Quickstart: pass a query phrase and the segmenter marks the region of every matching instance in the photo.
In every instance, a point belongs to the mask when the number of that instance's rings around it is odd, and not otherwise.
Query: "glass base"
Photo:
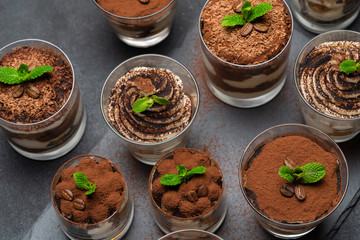
[[[348,27],[357,17],[359,13],[359,11],[358,11],[352,16],[348,19],[344,21],[337,23],[330,24],[326,24],[314,23],[305,18],[300,14],[296,11],[293,11],[293,14],[302,27],[311,32],[319,34],[322,33],[329,31],[336,30],[344,29]]]
[[[282,239],[297,239],[304,236],[314,230],[316,227],[313,228],[305,232],[297,234],[284,234],[272,231],[264,227],[264,229],[277,238]]]
[[[206,80],[207,85],[210,90],[217,98],[225,103],[235,107],[244,108],[251,108],[260,106],[265,104],[270,101],[274,98],[276,97],[283,87],[286,79],[286,74],[283,79],[279,81],[279,83],[270,91],[262,95],[256,97],[248,98],[237,98],[229,96],[221,91],[215,86],[211,80]]]
[[[158,33],[157,34],[146,37],[140,38],[136,38],[130,37],[123,35],[120,33],[116,33],[119,39],[121,40],[128,45],[135,47],[142,48],[147,48],[155,45],[161,42],[162,41],[170,34],[171,26],[169,26],[165,28],[165,29]]]
[[[347,135],[345,136],[333,136],[329,134],[328,134],[335,142],[340,143],[348,141],[355,137],[358,133],[357,131],[356,133]]]
[[[9,141],[8,141],[15,151],[24,156],[31,159],[36,160],[44,161],[45,160],[51,160],[56,159],[68,153],[69,152],[78,144],[82,137],[85,131],[87,118],[86,116],[86,112],[84,110],[83,118],[80,125],[78,129],[69,140],[58,148],[50,149],[49,151],[38,153],[32,153],[21,149],[16,146]]]

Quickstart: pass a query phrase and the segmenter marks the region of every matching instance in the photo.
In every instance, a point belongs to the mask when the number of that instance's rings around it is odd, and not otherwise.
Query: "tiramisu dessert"
[[[72,68],[70,64],[60,51],[55,51],[53,45],[49,48],[33,46],[23,46],[14,49],[2,57],[0,61],[0,67],[9,67],[17,70],[21,65],[29,68],[25,70],[30,72],[35,68],[46,65],[50,66],[54,70],[43,74],[37,78],[13,85],[0,83],[0,124],[3,128],[11,143],[17,151],[28,157],[41,160],[56,158],[64,154],[74,147],[82,135],[85,125],[85,115],[81,102],[78,88],[74,82]],[[59,150],[71,140],[77,134],[77,140],[67,147],[65,151]],[[56,155],[50,153],[54,151],[58,151]],[[38,43],[44,45],[43,41]]]
[[[360,62],[360,42],[348,41],[332,41],[323,43],[313,49],[300,64],[298,73],[299,79],[298,86],[301,93],[307,102],[318,111],[331,116],[339,118],[360,118],[360,74],[357,70],[354,73],[348,74],[342,71],[339,66],[345,60],[351,59],[356,62]]]
[[[220,226],[226,214],[226,208],[224,188],[224,182],[221,170],[216,162],[210,156],[210,155],[198,150],[186,148],[178,148],[162,157],[155,165],[150,175],[149,186],[149,190],[151,197],[151,201],[154,211],[154,218],[159,227],[166,233],[178,230],[191,228],[205,230],[213,232]]]
[[[206,80],[211,91],[221,100],[231,105],[242,107],[252,107],[260,105],[271,100],[281,89],[285,80],[292,32],[292,19],[291,14],[285,2],[281,0],[271,0],[267,1],[259,0],[248,1],[236,0],[209,0],[203,9],[200,19],[200,34],[202,41],[203,58],[205,66]],[[260,14],[257,10],[264,6],[267,10]],[[259,99],[262,95],[264,99]]]
[[[170,71],[166,69],[143,67],[138,67],[131,70],[119,79],[112,90],[109,99],[109,116],[110,123],[121,135],[130,140],[143,143],[150,143],[166,141],[180,133],[189,123],[192,117],[191,102],[190,98],[184,93],[183,84],[180,78]],[[152,102],[152,105],[144,108],[142,112],[134,111],[134,104],[145,98]],[[157,103],[155,98],[161,98],[167,100],[166,104]]]
[[[124,230],[126,223],[132,224],[130,220],[131,216],[132,206],[127,187],[123,176],[117,166],[109,160],[99,156],[91,155],[81,155],[70,160],[59,169],[54,178],[52,185],[52,195],[53,205],[57,213],[63,229],[68,236],[73,239],[109,239],[116,236]]]

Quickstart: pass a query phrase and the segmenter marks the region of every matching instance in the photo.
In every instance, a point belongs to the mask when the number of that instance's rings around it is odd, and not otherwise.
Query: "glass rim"
[[[59,110],[47,118],[37,122],[31,123],[17,123],[6,120],[0,117],[0,121],[2,121],[8,124],[8,125],[17,126],[33,126],[46,122],[55,117],[65,108],[73,95],[76,82],[75,78],[75,74],[73,66],[69,58],[65,53],[64,51],[54,44],[48,41],[40,39],[32,38],[28,38],[30,39],[23,39],[12,42],[6,45],[0,49],[0,52],[4,50],[6,48],[10,47],[19,43],[23,43],[25,44],[11,49],[13,50],[17,48],[19,48],[23,46],[30,46],[25,43],[30,42],[36,42],[51,46],[58,50],[60,52],[54,52],[56,53],[60,53],[61,57],[64,57],[68,62],[70,66],[72,73],[72,86],[70,94],[65,102]],[[30,47],[36,47],[36,45],[32,46]],[[52,50],[54,49],[49,49]]]
[[[260,63],[248,65],[235,64],[235,63],[228,62],[222,59],[216,55],[209,49],[207,45],[204,41],[201,31],[201,20],[202,14],[206,6],[211,0],[207,0],[202,9],[199,17],[198,24],[198,33],[203,46],[206,48],[208,52],[210,52],[213,57],[225,64],[231,65],[231,66],[244,68],[257,67],[264,65],[271,62],[280,56],[290,45],[292,38],[294,30],[294,21],[292,13],[286,1],[282,0],[281,0],[284,4],[290,16],[291,22],[291,33],[289,38],[286,44],[282,49],[280,52],[270,59],[266,61]]]
[[[215,208],[219,206],[220,202],[225,195],[225,191],[226,187],[222,170],[221,169],[219,164],[210,156],[210,157],[217,165],[219,170],[220,170],[222,181],[222,190],[216,203],[212,207],[209,211],[205,212],[200,215],[197,216],[184,218],[171,215],[161,209],[158,205],[154,199],[150,186],[152,185],[152,182],[155,171],[160,163],[161,161],[165,160],[168,155],[173,154],[177,151],[192,151],[204,153],[206,153],[198,149],[182,147],[173,150],[163,155],[155,164],[152,168],[150,173],[148,185],[148,189],[151,201],[156,207],[158,210],[167,216],[174,219],[183,220],[185,221],[190,220],[200,219],[201,218],[215,210]]]
[[[360,116],[355,118],[345,118],[337,117],[332,115],[326,114],[318,110],[311,105],[304,97],[299,88],[298,77],[297,77],[299,70],[300,62],[299,64],[299,59],[301,55],[302,55],[306,48],[316,40],[324,36],[331,35],[335,33],[352,33],[360,36],[360,33],[355,31],[349,30],[332,30],[334,31],[329,31],[318,35],[309,40],[301,50],[298,55],[295,62],[293,74],[296,88],[297,92],[300,96],[303,102],[314,111],[324,117],[340,121],[350,121],[359,120]],[[345,41],[343,40],[328,40],[331,41]],[[309,54],[311,50],[306,54],[308,55]],[[327,41],[322,41],[325,42]]]
[[[125,17],[117,15],[106,10],[97,3],[97,0],[92,0],[95,5],[100,9],[110,15],[117,18],[128,20],[138,20],[153,17],[153,16],[158,14],[164,11],[170,7],[173,3],[177,1],[178,0],[172,0],[163,8],[158,11],[151,14],[139,17]]]
[[[238,176],[240,189],[243,196],[247,202],[256,213],[267,220],[273,223],[282,225],[287,226],[306,226],[321,222],[329,216],[339,207],[343,200],[347,192],[348,187],[349,183],[349,173],[348,164],[344,154],[341,149],[335,141],[325,133],[318,129],[307,125],[295,123],[285,123],[287,124],[282,124],[274,126],[264,130],[255,137],[252,140],[247,146],[244,151],[240,159],[240,163],[238,169]],[[257,209],[250,201],[244,191],[242,176],[242,163],[248,159],[244,159],[245,154],[253,143],[256,140],[260,137],[265,133],[269,131],[284,127],[299,127],[311,130],[317,132],[331,142],[333,148],[335,148],[340,154],[343,160],[343,163],[341,163],[345,169],[346,175],[345,179],[342,175],[342,181],[345,180],[345,186],[344,190],[341,194],[341,197],[335,207],[331,209],[331,210],[321,217],[313,221],[304,223],[287,223],[279,222],[275,220],[270,218]],[[312,135],[318,139],[319,137]],[[295,131],[290,133],[296,133]]]
[[[148,146],[156,146],[164,144],[169,142],[176,138],[177,138],[186,133],[191,126],[195,119],[196,118],[200,103],[200,94],[198,85],[196,80],[188,68],[176,60],[167,56],[162,55],[158,54],[141,54],[143,55],[138,55],[128,59],[124,61],[114,68],[105,81],[102,88],[100,98],[100,105],[102,114],[105,121],[112,131],[123,140],[127,142],[135,145]],[[156,142],[152,143],[144,142],[138,142],[128,139],[120,134],[111,124],[107,119],[105,112],[103,108],[102,102],[105,96],[104,91],[105,91],[105,87],[111,76],[116,71],[125,64],[131,61],[133,61],[139,58],[143,58],[144,57],[157,57],[166,59],[175,63],[182,67],[189,75],[195,86],[197,97],[197,101],[194,112],[190,121],[186,127],[180,132],[174,136],[164,141]],[[110,97],[106,95],[107,99]]]
[[[181,229],[183,230],[179,230],[171,232],[160,238],[157,240],[165,240],[166,238],[171,236],[171,235],[180,233],[180,234],[184,232],[184,233],[189,232],[197,232],[207,234],[220,240],[224,240],[223,239],[216,235],[210,232],[204,230],[196,229]]]
[[[105,222],[112,218],[120,209],[123,203],[121,204],[119,208],[115,211],[107,218],[99,222],[90,224],[84,223],[78,223],[68,219],[64,216],[63,216],[59,210],[57,205],[55,202],[55,196],[53,195],[53,191],[55,191],[55,185],[54,187],[55,177],[66,169],[67,165],[74,161],[74,160],[81,159],[80,161],[86,157],[88,157],[95,161],[92,157],[94,157],[109,161],[111,163],[115,166],[121,175],[124,181],[124,192],[125,196],[128,191],[129,191],[125,180],[124,176],[119,168],[114,162],[109,159],[105,157],[93,154],[83,154],[74,157],[66,161],[66,162],[62,164],[56,172],[52,180],[50,190],[51,201],[54,208],[57,214],[63,218],[61,219],[67,220],[65,221],[75,225],[82,226],[86,225],[87,226],[95,226],[97,225]]]

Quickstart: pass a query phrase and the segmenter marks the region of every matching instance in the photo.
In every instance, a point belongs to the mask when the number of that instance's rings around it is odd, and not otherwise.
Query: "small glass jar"
[[[171,28],[173,20],[174,20],[177,3],[177,0],[172,0],[167,6],[160,10],[152,14],[146,16],[138,17],[125,17],[116,15],[106,10],[99,5],[97,0],[92,0],[98,8],[103,14],[106,19],[109,23],[120,40],[133,47],[145,48],[153,46],[159,43],[165,39],[170,33]]]
[[[281,125],[275,126],[264,131],[254,138],[246,148],[241,158],[239,168],[239,178],[241,191],[244,197],[253,210],[258,221],[262,227],[277,238],[288,239],[293,239],[301,237],[312,231],[319,224],[333,213],[341,203],[345,196],[347,191],[349,178],[349,172],[346,159],[338,145],[328,136],[315,128],[300,124],[285,124]],[[339,166],[339,172],[341,175],[341,182],[339,188],[340,188],[341,196],[340,200],[334,208],[329,210],[326,214],[312,222],[304,223],[285,223],[276,221],[263,214],[263,212],[256,207],[249,197],[247,193],[244,185],[246,181],[245,174],[245,169],[248,168],[249,162],[257,150],[267,143],[284,136],[291,136],[293,135],[307,137],[323,148],[325,150],[337,157]]]
[[[181,151],[187,151],[195,153],[202,151],[188,148],[178,148],[173,151],[169,152],[162,157],[160,159],[155,165],[152,169],[149,179],[149,192],[151,200],[151,204],[153,212],[153,217],[155,221],[158,226],[163,232],[167,234],[171,232],[186,229],[195,229],[204,230],[210,232],[214,232],[220,227],[224,220],[227,212],[227,207],[225,185],[222,173],[220,168],[219,168],[222,180],[222,186],[221,187],[222,191],[217,201],[213,207],[207,212],[195,217],[183,218],[171,215],[172,214],[167,213],[160,208],[156,202],[153,196],[153,182],[158,175],[157,168],[162,161],[166,159],[172,159],[175,153]],[[218,165],[212,158],[212,165]]]
[[[197,114],[199,106],[199,91],[197,83],[195,79],[187,68],[175,60],[165,56],[152,54],[141,55],[131,58],[117,66],[109,75],[104,84],[101,95],[101,109],[105,120],[112,131],[119,137],[121,141],[127,148],[130,153],[138,160],[146,164],[154,165],[159,158],[166,153],[178,147],[185,147],[187,142],[191,127]],[[191,99],[191,119],[188,125],[179,133],[173,137],[165,141],[153,143],[145,143],[133,141],[128,139],[122,135],[113,127],[109,118],[109,111],[108,107],[110,94],[116,82],[131,69],[136,67],[144,67],[161,68],[170,70],[182,80],[185,94]]]
[[[207,240],[223,240],[223,239],[209,232],[204,231],[200,230],[190,229],[186,229],[188,230],[183,230],[177,231],[170,233],[165,236],[164,236],[157,240],[172,240],[176,239],[179,240],[186,240],[193,239],[202,240],[200,239]]]
[[[304,119],[306,124],[319,129],[329,135],[337,142],[342,142],[350,140],[358,134],[360,130],[360,117],[352,118],[342,118],[329,115],[322,112],[316,109],[305,99],[300,90],[299,84],[300,82],[300,68],[308,54],[316,47],[322,43],[330,41],[353,41],[360,42],[360,33],[354,31],[342,30],[336,30],[338,31],[333,31],[322,34],[310,40],[300,52],[295,63],[294,72],[294,78],[296,87],[299,97],[300,105]]]
[[[37,39],[24,39],[12,43],[0,49],[0,58],[15,49],[24,46],[36,47],[49,49],[60,55],[65,62],[71,67],[73,81],[70,95],[62,107],[54,114],[46,119],[33,123],[16,123],[0,118],[0,125],[8,138],[9,143],[17,152],[26,157],[36,160],[49,160],[58,158],[64,155],[73,149],[81,139],[85,130],[86,122],[86,115],[81,101],[80,94],[76,81],[73,67],[68,57],[60,48],[49,42]]]
[[[207,46],[203,38],[202,32],[201,13],[199,19],[199,34],[201,41],[202,54],[205,71],[205,80],[208,87],[213,94],[219,99],[227,104],[237,107],[246,108],[256,107],[264,104],[272,100],[281,90],[285,82],[287,75],[287,65],[290,52],[291,41],[293,33],[293,20],[291,12],[286,2],[283,0],[287,13],[291,18],[291,34],[286,44],[280,52],[275,56],[267,61],[258,64],[250,65],[241,65],[228,62],[215,55]],[[203,12],[207,5],[212,0],[208,0],[201,11]]]
[[[309,31],[316,33],[322,33],[328,31],[343,29],[347,28],[357,17],[359,13],[360,9],[360,1],[356,0],[328,0],[324,1],[314,0],[292,0],[288,1],[291,8],[295,17],[302,26]]]
[[[71,239],[92,239],[96,240],[117,239],[121,239],[126,234],[130,227],[134,216],[134,205],[130,196],[128,188],[125,181],[124,194],[124,199],[119,209],[118,209],[108,218],[100,222],[92,224],[83,224],[74,222],[65,217],[60,211],[55,196],[55,190],[56,186],[61,180],[61,175],[63,171],[71,167],[75,167],[85,158],[90,158],[98,163],[104,160],[112,163],[112,167],[122,175],[117,166],[109,160],[103,157],[95,155],[79,155],[69,160],[60,167],[53,178],[51,186],[51,195],[52,203],[61,227],[64,233]]]

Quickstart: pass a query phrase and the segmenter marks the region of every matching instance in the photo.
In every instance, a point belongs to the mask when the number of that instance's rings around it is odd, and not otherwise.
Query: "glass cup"
[[[72,221],[63,216],[59,209],[58,204],[55,198],[55,190],[56,186],[61,180],[61,175],[64,170],[69,168],[78,166],[81,160],[85,158],[90,158],[98,163],[104,160],[111,162],[113,167],[122,175],[118,167],[109,160],[103,157],[95,155],[81,155],[71,159],[62,165],[56,173],[52,181],[51,188],[51,195],[52,203],[61,227],[64,233],[71,239],[94,239],[98,240],[113,239],[121,239],[126,234],[130,227],[134,216],[134,205],[130,196],[128,188],[125,181],[124,194],[124,200],[121,206],[109,217],[107,219],[97,223],[91,224],[81,224]]]
[[[106,10],[99,5],[97,0],[92,0],[95,4],[102,13],[109,23],[120,40],[133,47],[145,48],[153,46],[161,42],[169,35],[174,17],[177,4],[177,0],[172,0],[167,6],[160,10],[152,14],[146,16],[138,17],[126,17],[118,16]]]
[[[192,229],[188,229],[186,230],[182,230],[173,232],[164,236],[157,240],[175,240],[173,239],[180,240],[188,240],[192,239],[201,240],[201,239],[206,240],[221,240],[223,239],[209,232],[204,231],[200,230]]]
[[[86,122],[86,115],[81,101],[80,94],[76,81],[73,67],[69,59],[63,51],[52,43],[43,40],[35,39],[25,39],[8,44],[0,50],[0,58],[15,49],[24,46],[36,47],[51,49],[56,53],[61,55],[63,60],[70,66],[73,74],[73,83],[71,92],[69,97],[65,103],[55,114],[44,120],[34,123],[23,124],[21,123],[14,123],[0,118],[0,125],[8,139],[9,143],[17,152],[26,157],[36,160],[48,160],[55,159],[64,155],[73,149],[81,139],[85,130]]]
[[[108,125],[120,139],[122,143],[126,146],[129,152],[138,160],[146,164],[154,165],[159,158],[166,153],[178,147],[185,147],[187,142],[191,127],[197,114],[199,106],[199,91],[197,83],[195,79],[187,68],[175,60],[165,56],[152,54],[141,55],[131,58],[117,66],[109,75],[104,84],[101,95],[101,103],[100,103],[103,116]],[[121,135],[111,124],[108,116],[109,114],[108,106],[110,93],[117,81],[130,70],[136,67],[140,67],[141,66],[145,67],[162,68],[172,71],[175,75],[179,76],[183,83],[185,94],[191,99],[192,105],[192,116],[188,125],[177,135],[165,141],[154,143],[142,143],[130,140]]]
[[[360,1],[356,0],[328,0],[324,1],[314,0],[291,0],[288,1],[292,11],[295,17],[302,26],[309,31],[316,33],[323,33],[323,32],[347,28],[356,18],[358,16],[360,8]]]
[[[339,146],[328,136],[322,132],[312,127],[300,124],[285,124],[281,125],[275,126],[264,131],[254,138],[245,150],[241,158],[239,168],[239,178],[241,191],[248,204],[249,204],[254,211],[257,219],[261,226],[270,233],[276,237],[284,239],[293,239],[301,237],[313,230],[319,224],[333,213],[341,203],[344,198],[348,188],[349,174],[347,162]],[[267,143],[272,141],[277,138],[292,135],[303,136],[309,138],[320,146],[325,150],[335,155],[339,162],[339,171],[341,175],[340,192],[341,190],[341,198],[335,207],[328,212],[328,213],[314,221],[307,223],[288,223],[278,222],[266,216],[255,206],[246,193],[246,190],[244,186],[245,169],[249,163],[249,161],[258,149]]]
[[[299,96],[302,113],[306,124],[314,127],[319,129],[324,132],[328,135],[332,137],[336,142],[343,142],[351,139],[359,133],[360,129],[360,117],[354,118],[342,118],[328,115],[319,111],[309,104],[302,94],[299,87],[300,77],[300,73],[299,75],[301,65],[306,57],[312,49],[322,43],[330,41],[355,41],[360,42],[360,33],[354,31],[342,30],[338,30],[325,33],[317,36],[308,42],[299,54],[295,63],[294,72],[294,78],[297,91]]]
[[[225,218],[227,211],[227,206],[224,180],[222,180],[222,192],[218,200],[212,208],[211,210],[199,216],[186,218],[182,218],[171,215],[165,212],[159,207],[154,198],[152,193],[153,191],[152,184],[155,179],[158,175],[157,168],[160,163],[165,159],[172,159],[175,152],[180,151],[201,152],[200,150],[185,148],[179,148],[164,155],[155,165],[152,169],[149,180],[149,191],[153,213],[153,217],[155,221],[158,226],[163,232],[167,234],[171,232],[190,228],[193,229],[206,230],[204,231],[214,232],[220,227],[222,223]],[[218,165],[213,159],[212,160],[214,164]],[[223,178],[222,171],[220,176]]]
[[[291,41],[293,33],[293,19],[289,8],[285,1],[283,1],[288,13],[291,18],[291,35],[287,43],[281,51],[273,58],[265,62],[252,65],[240,65],[231,63],[223,60],[210,51],[203,39],[201,25],[201,13],[199,20],[199,34],[201,41],[202,54],[205,70],[205,80],[207,85],[210,90],[217,98],[226,103],[235,107],[250,108],[262,105],[272,100],[281,90],[285,82],[287,75],[287,64],[290,52]],[[208,0],[204,6],[202,12],[203,12],[210,0]]]

